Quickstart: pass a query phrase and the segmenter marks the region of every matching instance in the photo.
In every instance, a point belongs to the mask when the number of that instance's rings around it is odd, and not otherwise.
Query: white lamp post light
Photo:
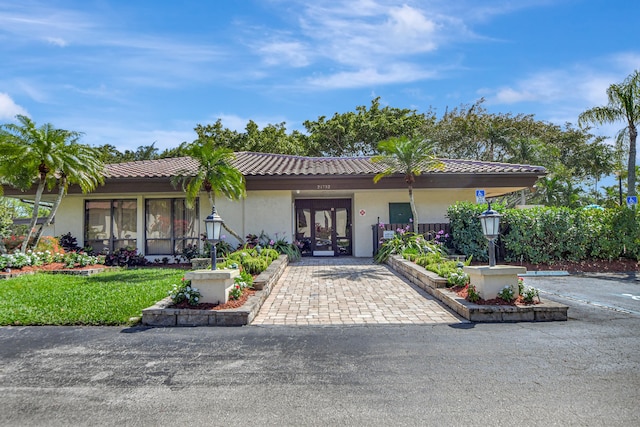
[[[479,217],[482,227],[483,234],[489,240],[489,266],[491,267],[495,266],[495,240],[499,235],[499,224],[501,215],[497,212],[491,209],[491,205],[489,202],[487,211],[483,212]]]
[[[212,213],[204,220],[206,229],[207,238],[211,244],[211,258],[212,270],[216,270],[217,266],[216,263],[216,244],[220,239],[220,235],[223,222],[224,222],[222,218],[218,215],[214,206],[212,209]]]

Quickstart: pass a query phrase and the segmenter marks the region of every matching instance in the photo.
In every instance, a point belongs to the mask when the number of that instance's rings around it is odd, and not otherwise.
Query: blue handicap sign
[[[638,196],[627,196],[626,201],[627,201],[627,205],[631,207],[632,206],[637,205],[638,202],[637,197]]]
[[[477,189],[475,193],[476,197],[476,203],[485,203],[485,190],[479,189]]]

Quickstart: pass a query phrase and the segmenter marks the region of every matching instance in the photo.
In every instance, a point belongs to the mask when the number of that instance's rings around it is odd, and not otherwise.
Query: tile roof
[[[137,161],[109,164],[105,165],[105,174],[106,178],[159,178],[175,176],[186,171],[197,171],[198,163],[195,159],[188,157],[178,157],[176,158],[169,158],[153,160]]]
[[[308,157],[265,153],[237,152],[235,160],[231,163],[246,176],[292,176],[353,175],[371,175],[381,172],[385,169],[383,164],[370,162],[371,157]],[[121,178],[168,177],[180,174],[195,173],[198,165],[196,160],[189,157],[180,157],[154,160],[130,162],[106,165],[106,178]],[[506,174],[519,173],[540,175],[546,173],[545,167],[537,166],[469,160],[441,159],[444,165],[443,169],[428,168],[422,173],[445,174]]]

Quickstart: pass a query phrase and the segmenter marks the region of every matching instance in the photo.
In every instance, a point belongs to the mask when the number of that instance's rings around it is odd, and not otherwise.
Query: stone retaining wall
[[[254,319],[262,305],[283,273],[288,263],[287,255],[281,255],[278,259],[274,260],[267,269],[255,278],[253,285],[257,292],[248,299],[245,304],[238,308],[221,310],[202,310],[170,308],[172,302],[169,296],[154,305],[142,311],[142,324],[149,326],[159,326],[163,327],[176,326],[237,326],[248,325]]]
[[[446,288],[446,280],[434,273],[429,271],[422,267],[399,256],[391,256],[387,261],[388,265],[412,283],[423,289],[449,307],[462,317],[470,321],[479,322],[509,322],[532,321],[567,321],[568,306],[551,301],[542,299],[540,304],[520,306],[479,305],[470,302],[459,296],[454,292]]]

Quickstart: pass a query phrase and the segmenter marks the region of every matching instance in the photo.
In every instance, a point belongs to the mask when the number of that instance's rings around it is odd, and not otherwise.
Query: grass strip
[[[0,325],[128,325],[131,318],[141,316],[141,311],[167,296],[168,291],[181,280],[184,271],[179,269],[157,268],[147,269],[126,269],[99,273],[91,276],[55,275],[40,273],[0,281]]]

